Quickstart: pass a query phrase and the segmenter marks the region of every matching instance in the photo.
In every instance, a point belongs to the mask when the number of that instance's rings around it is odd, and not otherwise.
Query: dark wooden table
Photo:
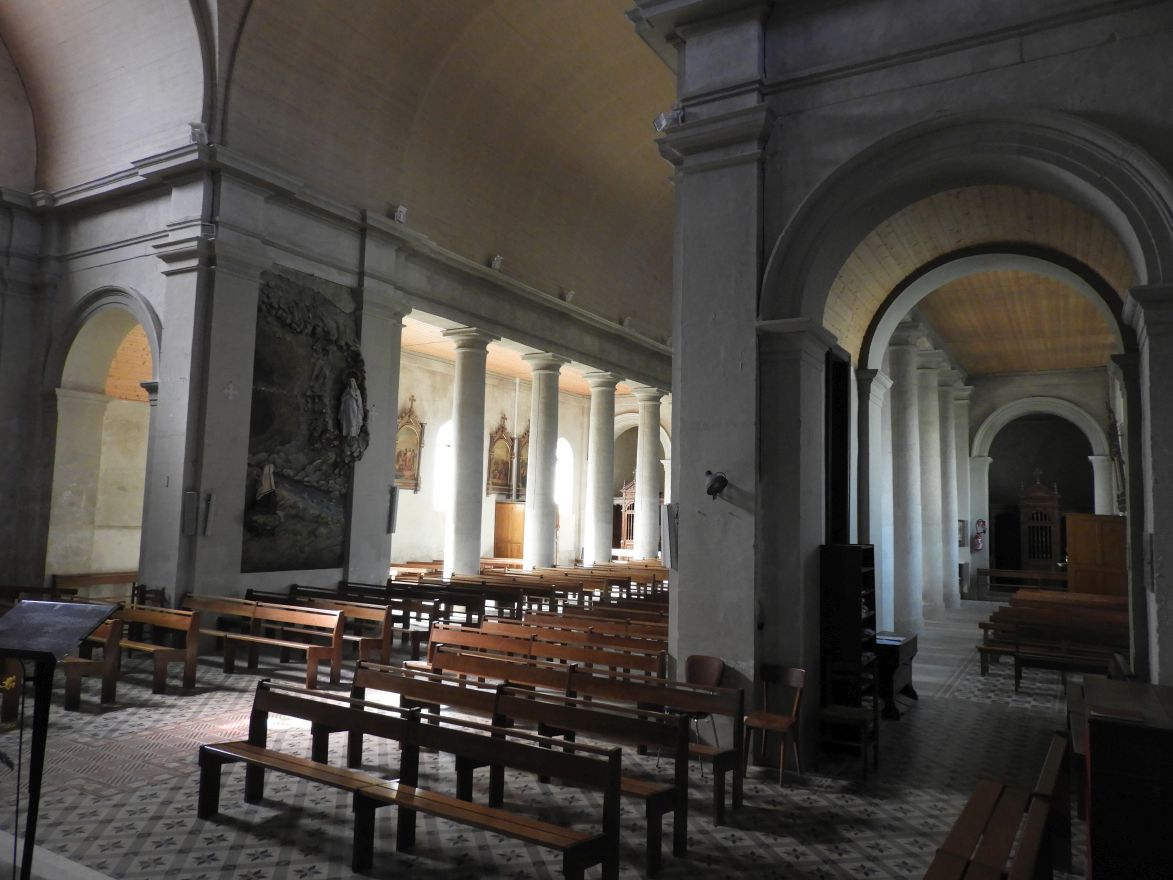
[[[918,696],[912,684],[912,661],[916,654],[918,648],[916,635],[901,635],[891,632],[878,632],[876,636],[876,648],[879,676],[879,686],[880,696],[883,704],[882,717],[886,719],[900,719],[901,713],[895,701],[895,694],[899,693],[916,701]]]

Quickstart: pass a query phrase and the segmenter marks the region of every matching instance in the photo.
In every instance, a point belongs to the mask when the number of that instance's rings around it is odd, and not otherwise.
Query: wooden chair
[[[707,687],[719,687],[725,668],[725,663],[721,658],[705,655],[689,655],[685,661],[684,675],[686,683]],[[692,720],[697,741],[700,742],[699,729],[699,722],[703,717],[708,717],[711,723],[714,737],[714,743],[719,749],[719,740],[714,719],[710,713],[704,712],[694,712],[689,714]],[[701,771],[703,778],[703,759],[698,758]]]
[[[792,745],[796,770],[801,774],[801,767],[797,741],[793,732],[796,725],[805,678],[805,670],[801,668],[787,667],[764,663],[760,669],[761,708],[745,716],[744,721],[743,754],[743,769],[748,763],[751,731],[756,731],[758,740],[758,763],[765,763],[766,738],[771,731],[782,736],[779,759],[779,783],[782,783],[785,764],[785,753],[787,742]],[[792,696],[784,713],[770,712],[768,698],[770,685],[780,686]]]

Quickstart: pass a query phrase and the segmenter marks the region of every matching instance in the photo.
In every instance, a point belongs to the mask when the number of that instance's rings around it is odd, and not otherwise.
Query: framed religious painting
[[[525,431],[517,437],[516,443],[517,453],[517,474],[515,490],[515,500],[525,500],[526,494],[528,463],[528,453],[530,430],[528,423]]]
[[[414,410],[414,395],[409,398],[409,405],[400,411],[398,417],[395,456],[395,486],[400,489],[407,489],[418,493],[420,489],[420,474],[425,424],[420,421]]]
[[[489,434],[489,443],[486,494],[497,494],[509,496],[512,490],[514,437],[508,430],[506,416],[502,413],[499,425]]]

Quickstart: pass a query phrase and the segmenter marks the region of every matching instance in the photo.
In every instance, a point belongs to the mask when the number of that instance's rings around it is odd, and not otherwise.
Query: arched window
[[[453,422],[450,420],[441,426],[436,436],[436,443],[433,459],[433,507],[437,512],[448,513],[454,489],[453,476],[454,471]]]
[[[556,447],[555,494],[555,501],[560,511],[566,512],[572,510],[574,498],[574,454],[571,446],[565,438],[559,438]]]

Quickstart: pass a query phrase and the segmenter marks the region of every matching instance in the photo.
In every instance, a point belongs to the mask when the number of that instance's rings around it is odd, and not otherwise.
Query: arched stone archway
[[[850,160],[809,196],[778,238],[766,268],[758,311],[761,319],[804,317],[822,323],[826,300],[836,274],[854,247],[874,226],[903,207],[942,190],[981,183],[1011,183],[1045,189],[1071,201],[1103,219],[1127,249],[1139,283],[1152,285],[1173,278],[1173,183],[1165,170],[1145,153],[1108,130],[1077,117],[1043,110],[993,114],[960,114],[933,119],[888,136]]]
[[[98,290],[82,301],[51,351],[44,378],[54,397],[53,459],[45,565],[46,574],[139,570],[151,417],[155,396],[153,391],[158,359],[159,324],[148,304],[127,290]]]

